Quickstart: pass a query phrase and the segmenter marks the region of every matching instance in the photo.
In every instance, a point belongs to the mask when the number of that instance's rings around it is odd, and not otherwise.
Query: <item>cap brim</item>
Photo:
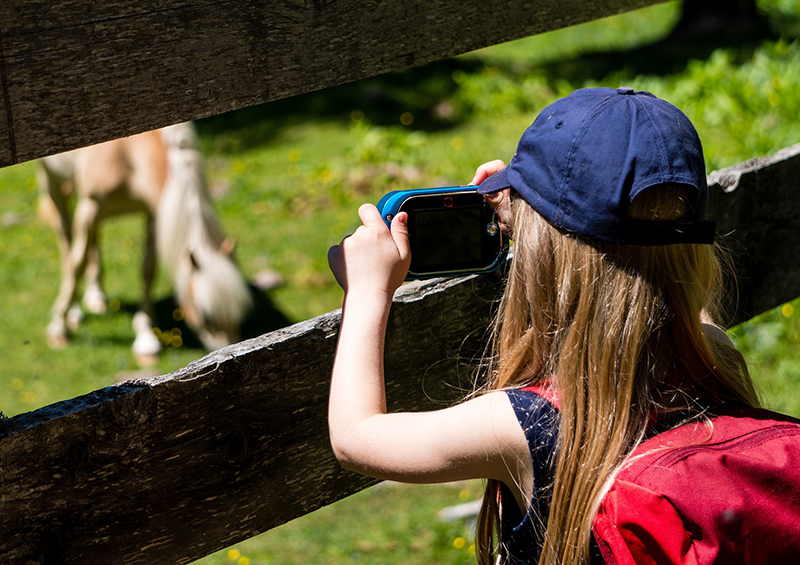
[[[507,173],[508,167],[504,167],[503,169],[485,179],[484,181],[479,184],[477,192],[481,194],[487,194],[499,191],[511,187],[507,179]]]

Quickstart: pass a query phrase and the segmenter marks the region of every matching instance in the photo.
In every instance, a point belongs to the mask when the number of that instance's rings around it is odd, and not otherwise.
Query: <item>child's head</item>
[[[482,182],[478,191],[486,194],[510,188],[514,255],[496,332],[496,360],[491,389],[553,380],[560,397],[562,418],[556,476],[548,533],[565,545],[545,548],[547,558],[585,556],[593,511],[615,469],[645,433],[654,413],[677,411],[688,416],[721,403],[749,405],[757,402],[746,370],[704,337],[699,312],[713,306],[722,273],[713,245],[715,224],[705,219],[707,190],[702,149],[696,132],[682,111],[650,94],[626,89],[582,89],[544,109],[525,133],[509,166]],[[567,487],[559,477],[572,477]]]
[[[511,188],[515,258],[510,271],[500,343],[500,385],[523,382],[530,377],[551,378],[569,365],[578,349],[598,347],[590,362],[618,381],[620,372],[634,371],[627,386],[644,378],[643,371],[658,373],[658,369],[639,362],[643,349],[672,356],[678,344],[700,332],[699,311],[713,303],[721,274],[713,248],[715,223],[705,220],[707,192],[704,162],[699,136],[686,116],[676,107],[648,93],[627,89],[596,88],[579,90],[545,108],[525,132],[508,167],[485,180],[478,189],[485,194]],[[709,369],[690,355],[686,362],[696,371]],[[678,336],[667,343],[660,335],[667,330]],[[604,345],[613,343],[614,351],[599,356]],[[638,382],[650,389],[660,382]]]
[[[523,135],[508,167],[484,181],[478,191],[485,194],[510,187],[549,222],[579,236],[615,244],[658,245],[677,243],[714,243],[714,223],[705,220],[707,193],[704,159],[699,138],[689,119],[676,107],[646,92],[635,92],[629,88],[594,88],[579,90],[545,108]],[[680,186],[688,199],[686,213],[680,217],[661,221],[642,221],[629,215],[628,207],[641,192],[649,187],[670,183]]]

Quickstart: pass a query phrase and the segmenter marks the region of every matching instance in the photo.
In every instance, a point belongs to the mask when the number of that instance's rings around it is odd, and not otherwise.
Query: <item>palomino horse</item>
[[[100,261],[97,240],[99,223],[106,217],[129,212],[144,212],[146,216],[146,247],[143,270],[144,301],[132,320],[136,337],[132,349],[139,363],[145,365],[154,363],[162,346],[153,332],[154,307],[151,292],[156,266],[156,254],[172,276],[178,304],[184,313],[187,325],[198,335],[205,347],[213,350],[239,340],[241,323],[252,308],[253,303],[249,288],[230,256],[230,251],[216,218],[205,184],[201,156],[196,147],[196,136],[191,123],[173,126],[45,158],[40,161],[38,179],[42,200],[42,214],[59,231],[62,262],[62,281],[47,330],[48,342],[60,348],[67,344],[70,321],[76,324],[81,316],[68,315],[77,295],[77,283],[85,274],[87,283],[83,302],[86,309],[96,313],[105,311],[105,298],[100,285]],[[70,218],[67,201],[71,191],[78,195],[74,213]]]

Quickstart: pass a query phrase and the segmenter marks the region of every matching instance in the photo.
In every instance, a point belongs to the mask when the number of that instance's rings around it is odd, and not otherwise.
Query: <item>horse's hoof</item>
[[[65,320],[66,322],[66,327],[71,331],[75,331],[83,321],[85,318],[84,312],[76,302],[67,312]]]
[[[158,363],[161,347],[161,343],[153,332],[151,321],[150,317],[145,313],[140,311],[135,314],[133,320],[133,326],[136,336],[132,348],[133,353],[137,363],[141,367],[149,367]]]
[[[69,339],[67,329],[63,322],[57,318],[49,323],[46,329],[46,336],[48,345],[52,348],[57,349],[63,349],[68,345]]]
[[[56,349],[62,349],[66,348],[69,342],[68,338],[64,335],[47,335],[47,342],[50,347]]]
[[[87,288],[82,301],[84,308],[89,312],[93,314],[101,315],[106,313],[107,309],[106,299],[104,293],[97,287],[91,286]]]
[[[158,363],[159,359],[159,355],[155,354],[136,354],[134,355],[136,363],[140,367],[150,367],[154,366]]]

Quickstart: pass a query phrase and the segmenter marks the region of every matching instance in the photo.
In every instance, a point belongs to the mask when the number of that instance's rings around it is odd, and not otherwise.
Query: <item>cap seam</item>
[[[666,154],[667,153],[662,133],[656,126],[655,121],[650,113],[649,109],[639,100],[634,97],[634,101],[641,110],[643,110],[645,115],[656,135],[659,144],[660,152],[660,157],[662,162],[662,166],[666,165],[665,167],[669,175],[672,175],[672,169]],[[633,197],[629,193],[629,199]]]
[[[565,189],[569,183],[576,154],[579,141],[583,139],[590,126],[594,121],[602,110],[613,102],[613,95],[610,95],[604,100],[598,103],[592,110],[591,114],[585,121],[572,143],[570,149],[567,159],[565,174],[559,190],[559,197],[555,223],[562,222],[563,206],[563,202],[566,190]]]

